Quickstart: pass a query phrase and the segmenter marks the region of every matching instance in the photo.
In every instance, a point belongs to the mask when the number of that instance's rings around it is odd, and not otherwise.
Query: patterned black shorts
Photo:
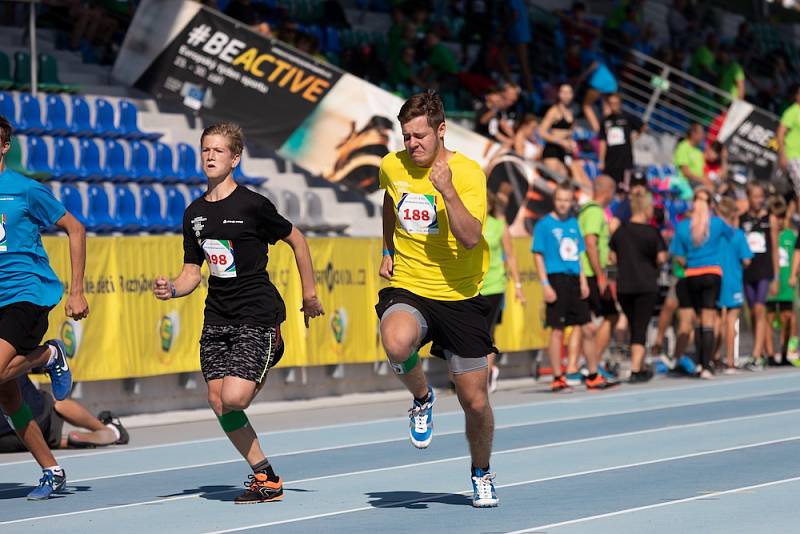
[[[205,324],[200,339],[200,360],[202,373],[206,381],[232,376],[255,382],[259,384],[264,381],[269,370],[279,362],[284,352],[284,345],[279,326],[269,327],[250,325],[211,325]]]

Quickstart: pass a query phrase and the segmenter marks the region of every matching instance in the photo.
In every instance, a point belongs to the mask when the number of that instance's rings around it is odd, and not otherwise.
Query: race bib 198
[[[237,275],[232,242],[229,240],[206,239],[201,241],[201,246],[205,254],[211,275],[221,278],[235,278]]]
[[[433,195],[427,195],[408,193],[404,193],[399,201],[397,209],[397,214],[400,224],[408,233],[437,235],[439,231],[437,212],[436,197]]]

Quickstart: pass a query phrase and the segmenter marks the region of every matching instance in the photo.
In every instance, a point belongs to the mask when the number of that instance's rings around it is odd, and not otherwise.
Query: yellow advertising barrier
[[[189,297],[162,302],[152,297],[152,284],[158,275],[176,277],[183,263],[182,236],[134,236],[130,237],[88,237],[85,289],[91,313],[85,321],[71,321],[64,316],[63,302],[51,312],[47,338],[60,337],[66,344],[76,380],[85,381],[151,376],[199,370],[199,342],[207,284],[207,271],[204,266],[201,286]],[[314,263],[318,294],[327,314],[311,322],[311,328],[305,329],[300,311],[302,293],[293,254],[288,246],[282,243],[269,249],[269,275],[286,302],[287,320],[281,327],[287,349],[280,366],[308,366],[381,361],[385,357],[380,345],[378,323],[374,310],[378,289],[384,285],[378,276],[382,245],[380,239],[332,238],[310,238],[309,243]],[[514,242],[528,304],[524,306],[516,301],[510,284],[502,323],[497,330],[497,345],[504,352],[544,347],[546,340],[541,317],[541,289],[537,282],[528,240],[520,239]],[[43,241],[54,269],[66,287],[69,281],[69,259],[68,240],[64,237],[44,237]]]

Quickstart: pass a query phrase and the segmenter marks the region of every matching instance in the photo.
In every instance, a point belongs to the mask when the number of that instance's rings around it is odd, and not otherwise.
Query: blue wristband
[[[387,249],[383,249],[383,256],[392,256],[394,255],[394,251],[391,251]]]
[[[548,279],[541,281],[541,285],[544,286],[550,286],[550,283]]]
[[[174,284],[173,284],[171,288],[171,298],[176,298],[177,296],[177,292],[175,287]]]

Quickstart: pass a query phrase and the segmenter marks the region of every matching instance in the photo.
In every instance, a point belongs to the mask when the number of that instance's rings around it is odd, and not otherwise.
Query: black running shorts
[[[605,291],[601,296],[596,276],[587,277],[587,281],[589,288],[589,293],[588,304],[591,312],[596,317],[603,317],[603,318],[615,316],[619,313],[617,309],[615,300],[608,285]]]
[[[463,358],[482,358],[497,351],[492,342],[487,318],[491,312],[491,305],[485,297],[479,295],[470,299],[455,301],[442,301],[419,296],[405,289],[389,287],[379,291],[379,301],[375,307],[377,315],[380,319],[388,309],[397,304],[405,304],[418,311],[428,326],[420,346],[433,342],[431,354],[444,359],[446,350]]]
[[[201,370],[206,381],[221,379],[227,376],[237,377],[260,384],[265,380],[269,370],[279,362],[284,352],[284,345],[279,326],[267,327],[252,325],[213,325],[205,324],[200,339],[200,356]]]
[[[0,338],[6,341],[16,349],[17,354],[26,355],[39,346],[48,328],[48,316],[51,308],[36,305],[29,302],[16,302],[0,308]]]
[[[563,329],[568,326],[583,325],[591,321],[588,301],[581,298],[580,281],[579,276],[555,273],[547,277],[557,297],[555,302],[546,304],[546,325],[551,328]]]

